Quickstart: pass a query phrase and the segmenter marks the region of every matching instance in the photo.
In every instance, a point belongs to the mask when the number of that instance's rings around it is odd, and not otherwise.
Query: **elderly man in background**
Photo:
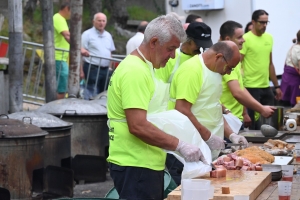
[[[137,28],[137,32],[134,36],[129,39],[126,45],[126,55],[130,54],[133,51],[141,44],[144,38],[144,32],[148,24],[148,22],[147,21],[144,21],[140,22],[140,23]]]
[[[275,107],[269,106],[264,106],[254,99],[248,91],[244,86],[241,71],[241,63],[239,62],[238,64],[230,74],[225,74],[222,78],[222,82],[223,92],[221,98],[221,102],[231,113],[237,117],[243,122],[245,127],[249,127],[251,124],[251,119],[248,114],[246,108],[250,108],[258,112],[263,116],[267,118],[271,116],[274,112]],[[221,25],[220,30],[220,41],[225,41],[229,40],[235,43],[241,49],[244,42],[243,35],[244,33],[242,25],[237,22],[233,21],[227,21]]]
[[[81,39],[82,39],[82,43],[81,54],[86,55],[83,58],[83,68],[85,79],[87,82],[86,88],[84,92],[84,99],[88,100],[102,91],[106,90],[109,70],[110,60],[104,58],[111,58],[112,51],[115,51],[115,46],[111,34],[105,30],[107,22],[107,18],[105,14],[101,13],[95,13],[93,21],[93,27],[83,32]],[[105,57],[103,58],[97,58],[99,57]],[[88,55],[91,57],[86,57]]]
[[[70,5],[67,1],[61,4],[60,11],[53,16],[54,32],[54,44],[55,48],[59,48],[64,49],[67,51],[56,50],[55,52],[56,70],[57,92],[57,99],[61,99],[64,98],[68,88],[68,78],[69,70],[67,61],[69,56],[69,52],[70,44],[69,45],[70,39],[70,34],[68,25],[66,21],[66,20],[70,19]]]
[[[184,157],[186,161],[199,161],[203,156],[199,148],[195,146],[179,140],[175,137],[165,133],[148,121],[146,115],[155,112],[151,109],[151,105],[156,103],[160,96],[159,94],[164,94],[168,92],[154,82],[156,82],[153,70],[165,66],[169,58],[175,58],[175,51],[183,40],[185,36],[182,26],[178,20],[171,15],[167,15],[158,17],[150,22],[147,27],[144,34],[144,40],[141,45],[123,60],[113,74],[109,83],[107,108],[108,108],[110,148],[108,160],[110,169],[110,173],[117,191],[121,199],[145,199],[162,200],[164,188],[164,173],[166,153],[162,149],[177,151]]]

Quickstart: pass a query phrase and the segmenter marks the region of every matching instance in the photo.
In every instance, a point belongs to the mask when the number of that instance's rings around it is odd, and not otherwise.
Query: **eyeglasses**
[[[230,68],[226,59],[224,55],[223,56],[224,61],[225,59],[226,65],[224,67],[224,71],[226,71],[226,67],[228,71],[232,72],[234,69],[235,68]]]
[[[266,24],[267,25],[271,22],[269,21],[255,21],[263,25]]]

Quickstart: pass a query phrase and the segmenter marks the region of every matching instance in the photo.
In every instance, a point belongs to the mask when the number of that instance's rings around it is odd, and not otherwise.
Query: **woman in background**
[[[245,29],[244,33],[246,33],[250,31],[251,29],[252,31],[253,26],[251,20],[250,23],[249,21],[245,27]]]
[[[285,61],[284,72],[282,75],[281,89],[283,94],[282,101],[284,101],[289,102],[291,106],[293,106],[297,103],[296,101],[296,97],[300,95],[300,88],[299,90],[300,82],[300,29],[297,33],[297,40],[295,44],[291,47],[287,54],[286,60]]]

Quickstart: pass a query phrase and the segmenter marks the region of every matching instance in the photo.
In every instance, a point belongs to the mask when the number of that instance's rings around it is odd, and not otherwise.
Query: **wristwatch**
[[[273,88],[277,89],[281,87],[280,86],[276,86]]]
[[[226,108],[225,110],[224,108],[223,114],[227,114],[231,112],[230,110]]]

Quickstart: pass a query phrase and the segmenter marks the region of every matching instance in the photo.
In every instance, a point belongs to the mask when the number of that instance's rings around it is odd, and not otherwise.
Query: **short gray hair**
[[[216,43],[210,48],[215,52],[218,53],[222,53],[224,56],[226,60],[231,60],[233,57],[234,53],[232,48],[224,41],[220,41]]]
[[[172,15],[168,14],[170,15],[163,15],[158,17],[154,19],[148,24],[146,29],[144,33],[144,42],[149,42],[151,38],[156,37],[157,37],[160,45],[162,45],[170,41],[172,36],[173,36],[177,37],[182,43],[185,39],[186,35],[180,21]]]

